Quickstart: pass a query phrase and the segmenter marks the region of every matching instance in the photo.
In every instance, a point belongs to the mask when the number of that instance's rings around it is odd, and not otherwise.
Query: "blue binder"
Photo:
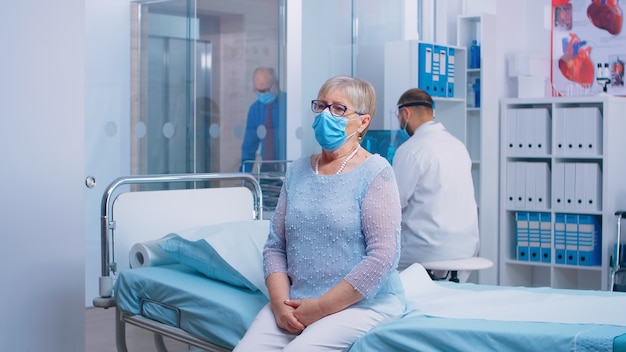
[[[433,45],[428,43],[418,43],[418,87],[423,90],[427,92],[429,95],[434,96],[435,89],[434,91],[432,76],[433,76]]]
[[[522,261],[528,261],[529,259],[529,212],[516,212],[516,240],[517,260]]]
[[[601,245],[600,241],[601,235],[601,227],[598,218],[592,215],[578,215],[578,234],[579,238],[578,247],[578,265],[585,266],[596,266],[601,264]]]
[[[455,92],[454,88],[455,82],[455,49],[450,47],[448,49],[448,53],[447,76],[447,97],[451,98],[455,96]]]
[[[540,215],[541,221],[540,219],[541,252],[541,261],[545,263],[550,263],[552,260],[552,234],[551,213],[541,213]]]
[[[530,212],[528,216],[529,216],[528,234],[529,240],[529,260],[532,261],[537,262],[541,261],[541,243],[540,220],[541,220],[540,213],[534,212]]]
[[[565,236],[565,214],[559,214],[555,214],[554,233],[555,262],[557,264],[566,264]]]
[[[565,214],[565,244],[566,260],[566,264],[571,265],[578,265],[578,245],[579,241],[578,230],[578,215],[574,214]]]
[[[435,96],[442,97],[447,97],[447,66],[448,62],[447,57],[448,50],[446,46],[434,45],[433,76],[433,85],[435,92]]]

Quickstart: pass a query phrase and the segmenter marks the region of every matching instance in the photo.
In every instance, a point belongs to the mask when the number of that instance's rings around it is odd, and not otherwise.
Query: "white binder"
[[[507,161],[506,170],[506,205],[508,209],[514,208],[516,204],[516,171],[517,171],[516,166],[516,162],[511,161]]]
[[[575,210],[575,180],[576,172],[575,163],[564,163],[564,210],[571,211]]]
[[[578,211],[582,211],[585,209],[586,187],[587,187],[586,182],[588,182],[585,177],[588,163],[574,163],[575,171],[575,180],[574,203],[574,209]]]
[[[589,211],[597,211],[601,210],[601,199],[602,179],[601,172],[599,164],[595,163],[586,163],[585,166],[585,192],[584,196],[585,202],[583,209]]]
[[[553,171],[552,192],[553,196],[552,200],[553,202],[553,208],[556,210],[565,210],[565,200],[564,187],[565,181],[564,170],[565,164],[560,162],[556,162],[553,166]]]
[[[526,188],[525,190],[526,184],[526,162],[515,162],[516,167],[515,176],[516,174],[515,181],[515,207],[521,209],[526,209]]]
[[[536,186],[535,184],[536,182],[537,167],[538,163],[534,162],[526,162],[525,165],[525,193],[526,209],[537,209]]]
[[[540,162],[535,165],[535,176],[536,180],[535,183],[535,187],[536,209],[544,210],[548,209],[549,205],[549,191],[548,186],[550,183],[549,170],[548,163],[544,162]]]
[[[599,108],[591,107],[589,108],[584,108],[585,119],[584,120],[583,125],[585,133],[583,142],[585,146],[586,154],[596,156],[601,154],[602,130],[601,128],[602,124],[602,119]]]
[[[565,109],[557,109],[554,118],[555,127],[554,134],[554,146],[553,150],[555,155],[565,155],[565,119],[564,117],[565,113]]]

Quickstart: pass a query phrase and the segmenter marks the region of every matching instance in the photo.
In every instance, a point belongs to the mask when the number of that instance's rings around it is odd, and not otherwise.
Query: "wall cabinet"
[[[615,211],[626,209],[626,137],[626,119],[621,115],[626,109],[626,98],[606,96],[524,99],[504,99],[501,103],[500,138],[501,142],[500,179],[500,242],[499,284],[503,285],[603,290],[607,290],[610,260],[616,239],[616,224]]]

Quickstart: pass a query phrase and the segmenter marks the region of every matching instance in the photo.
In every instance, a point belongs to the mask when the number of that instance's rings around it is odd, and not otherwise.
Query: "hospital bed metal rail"
[[[254,207],[253,219],[262,219],[263,204],[262,193],[260,185],[253,175],[246,173],[199,173],[197,174],[172,174],[150,175],[141,175],[121,177],[113,181],[106,189],[103,195],[101,203],[101,276],[99,279],[99,297],[94,298],[93,303],[95,307],[104,308],[114,307],[115,303],[112,293],[113,281],[110,275],[112,271],[116,271],[116,263],[110,263],[110,248],[114,239],[113,234],[109,240],[109,231],[114,229],[114,221],[109,219],[112,211],[112,205],[117,196],[122,193],[117,192],[121,186],[128,185],[136,185],[160,183],[206,182],[209,181],[236,181],[240,180],[244,186],[250,189],[253,195]]]

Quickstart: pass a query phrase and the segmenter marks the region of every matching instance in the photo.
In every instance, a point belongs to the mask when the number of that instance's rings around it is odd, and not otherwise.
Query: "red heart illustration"
[[[592,1],[587,10],[587,16],[595,27],[608,31],[611,35],[616,35],[620,33],[622,28],[623,16],[621,8],[617,4],[618,0],[592,0]]]
[[[564,77],[571,81],[581,84],[584,87],[590,87],[594,80],[594,65],[589,55],[591,47],[581,48],[586,45],[586,41],[581,42],[575,34],[570,33],[570,40],[567,44],[567,49],[558,61],[559,68]]]

